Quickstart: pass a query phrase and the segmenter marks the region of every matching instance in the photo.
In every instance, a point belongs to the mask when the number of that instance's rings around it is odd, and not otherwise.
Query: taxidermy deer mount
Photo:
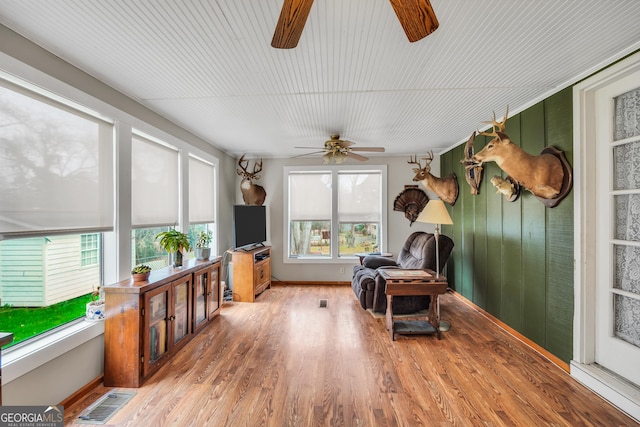
[[[238,175],[242,176],[242,181],[240,186],[243,199],[246,205],[261,205],[264,203],[266,196],[266,191],[262,186],[254,184],[252,181],[260,178],[259,174],[262,170],[262,158],[259,162],[255,162],[253,168],[253,172],[248,172],[247,169],[249,165],[249,160],[244,160],[244,153],[238,162],[239,168],[236,170]]]
[[[540,155],[536,156],[527,153],[511,141],[508,135],[504,132],[508,114],[508,107],[502,122],[496,121],[494,112],[492,121],[487,123],[492,124],[492,131],[480,134],[494,137],[482,150],[473,156],[473,160],[479,165],[485,162],[493,161],[518,184],[524,187],[540,199],[555,200],[554,204],[542,202],[547,206],[554,207],[567,194],[571,184],[571,169],[562,152],[552,147],[545,148]]]
[[[465,166],[465,178],[471,189],[470,191],[473,196],[479,194],[479,189],[482,178],[482,166],[473,160],[474,152],[473,144],[477,133],[474,131],[465,145],[464,151],[465,157],[460,162]]]
[[[430,164],[433,159],[433,151],[430,151],[426,157],[420,158],[427,161],[424,167],[415,155],[411,157],[407,164],[414,164],[418,166],[418,168],[412,168],[415,174],[413,181],[420,181],[428,189],[432,191],[441,199],[445,202],[453,206],[457,200],[459,189],[456,175],[453,172],[448,176],[444,178],[435,177],[430,172]]]

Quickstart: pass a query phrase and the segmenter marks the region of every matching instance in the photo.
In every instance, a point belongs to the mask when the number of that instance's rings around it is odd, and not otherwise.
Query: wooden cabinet
[[[142,310],[143,326],[143,341],[142,376],[147,377],[158,369],[164,362],[164,358],[177,348],[185,344],[190,337],[190,314],[191,276],[188,275],[148,292],[143,295],[144,302]]]
[[[189,260],[180,270],[169,267],[151,272],[148,282],[135,282],[131,279],[104,287],[105,297],[105,350],[104,385],[110,387],[138,387],[167,361],[217,314],[221,306],[219,287],[220,257],[206,261]]]
[[[232,280],[233,300],[244,302],[255,302],[255,297],[271,286],[271,247],[261,247],[248,251],[232,251]]]
[[[194,332],[199,331],[210,320],[217,315],[221,306],[219,276],[220,278],[220,262],[209,267],[194,272],[194,311],[195,309],[193,328]]]

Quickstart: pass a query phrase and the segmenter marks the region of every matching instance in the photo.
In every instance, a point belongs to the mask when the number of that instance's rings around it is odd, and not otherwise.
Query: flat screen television
[[[234,205],[233,209],[234,241],[234,247],[236,250],[241,249],[247,249],[251,247],[263,244],[267,240],[266,232],[267,228],[266,221],[266,207],[254,205]]]

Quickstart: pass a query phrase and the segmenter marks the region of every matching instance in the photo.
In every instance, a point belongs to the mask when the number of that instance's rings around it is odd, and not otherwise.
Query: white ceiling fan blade
[[[367,157],[357,154],[350,152],[346,152],[346,154],[347,156],[355,159],[361,161],[367,161],[368,159]]]
[[[317,150],[320,148],[316,147],[311,147],[301,146],[297,146],[293,148],[298,149],[310,149]]]
[[[341,148],[346,148],[351,146],[355,144],[354,142],[345,140],[340,140],[339,139],[338,144]]]
[[[385,148],[381,147],[353,147],[349,150],[354,151],[360,151],[379,152],[385,152]]]

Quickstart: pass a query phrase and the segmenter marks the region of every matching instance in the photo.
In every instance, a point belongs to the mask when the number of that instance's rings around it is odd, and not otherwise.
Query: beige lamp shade
[[[438,199],[433,199],[429,201],[416,220],[416,221],[425,223],[438,224],[446,224],[448,225],[453,224],[452,220],[449,214],[443,201]]]

